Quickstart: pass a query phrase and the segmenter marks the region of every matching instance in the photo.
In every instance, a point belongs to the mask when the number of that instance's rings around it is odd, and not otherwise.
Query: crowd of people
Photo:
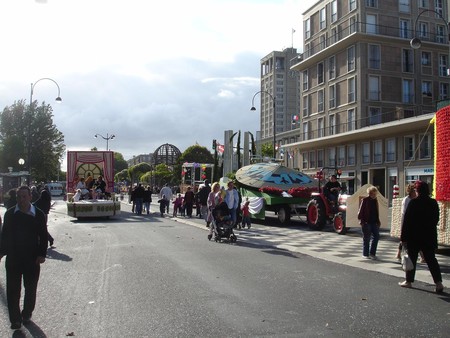
[[[41,264],[45,262],[48,245],[53,246],[54,240],[48,231],[47,223],[51,205],[51,194],[45,186],[32,187],[22,186],[8,192],[9,198],[5,204],[6,209],[0,234],[0,261],[6,255],[6,291],[8,311],[12,330],[20,329],[22,324],[30,321],[36,304],[36,296]],[[417,260],[420,252],[423,258],[423,262],[427,264],[435,284],[435,293],[442,293],[444,289],[440,267],[435,255],[437,247],[437,225],[439,221],[439,208],[436,200],[430,197],[430,192],[427,182],[418,181],[407,186],[407,195],[402,202],[402,225],[399,249],[406,249],[414,267],[406,272],[405,281],[397,283],[402,287],[411,288],[415,278]],[[185,194],[177,193],[174,198],[173,190],[166,185],[158,191],[161,217],[169,213],[171,203],[173,206],[172,217],[184,216],[191,218],[195,204],[197,215],[205,220],[206,226],[210,228],[209,239],[213,236],[214,210],[220,206],[228,208],[231,225],[235,227],[251,227],[250,202],[247,198],[243,200],[233,182],[229,181],[226,188],[215,182],[210,186],[209,181],[205,180],[196,193],[188,186]],[[358,214],[363,236],[363,257],[376,260],[377,245],[379,240],[380,216],[378,200],[378,189],[371,185],[367,190],[367,197],[362,199]],[[144,213],[149,214],[153,191],[152,187],[138,184],[129,192],[133,212],[140,215]],[[77,189],[89,199],[93,189],[97,194],[104,193],[105,185],[100,175],[97,180],[81,179],[77,183]],[[335,177],[330,177],[329,193],[334,195],[340,189]],[[22,280],[24,284],[25,294],[22,311],[20,307]]]
[[[82,178],[76,177],[75,182],[75,193],[73,198],[76,203],[81,200],[98,199],[110,198],[110,193],[106,191],[106,183],[100,174],[95,180],[89,173],[87,178],[81,177]]]

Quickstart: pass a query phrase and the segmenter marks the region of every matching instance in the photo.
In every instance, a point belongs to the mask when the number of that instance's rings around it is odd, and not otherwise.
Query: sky
[[[103,136],[116,135],[109,142],[110,150],[121,152],[126,160],[138,155],[152,153],[161,145],[167,143],[175,145],[182,152],[195,143],[211,149],[213,138],[222,144],[225,130],[256,132],[259,128],[259,111],[250,111],[252,97],[260,88],[260,59],[273,51],[293,47],[301,51],[302,41],[302,14],[317,0],[179,0],[165,1],[143,0],[0,0],[0,32],[2,48],[0,56],[0,109],[12,105],[15,101],[24,100],[29,103],[32,82],[34,84],[33,99],[53,106],[54,122],[64,136],[67,150],[106,149],[106,141],[100,137],[94,138],[95,133]],[[59,86],[62,103],[54,102],[59,90],[54,82],[42,78],[52,78]]]

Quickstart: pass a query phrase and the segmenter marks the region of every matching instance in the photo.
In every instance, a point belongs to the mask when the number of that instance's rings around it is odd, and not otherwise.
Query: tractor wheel
[[[314,230],[322,230],[323,228],[326,224],[326,214],[325,207],[322,201],[317,199],[313,199],[308,203],[307,207],[307,211],[306,214],[307,218],[307,222],[309,227]]]
[[[335,215],[333,219],[333,227],[336,233],[341,234],[341,235],[345,234],[347,229],[346,228],[344,216],[342,213],[339,213]]]
[[[277,213],[278,221],[280,224],[284,225],[290,221],[291,217],[291,211],[289,207],[290,206],[281,206]]]

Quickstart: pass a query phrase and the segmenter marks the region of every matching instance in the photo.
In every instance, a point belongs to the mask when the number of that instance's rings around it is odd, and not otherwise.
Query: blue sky
[[[211,147],[212,138],[223,142],[223,131],[227,129],[256,132],[259,128],[259,113],[250,111],[252,95],[259,90],[259,63],[261,58],[274,50],[281,50],[292,45],[292,29],[297,30],[293,37],[294,47],[301,48],[301,13],[317,1],[293,0],[209,0],[187,1],[183,0],[163,1],[133,0],[1,0],[0,5],[2,16],[0,27],[3,48],[0,66],[0,109],[12,104],[17,100],[30,98],[30,84],[42,78],[52,78],[59,84],[63,101],[60,105],[53,101],[57,93],[56,85],[50,81],[41,81],[35,86],[33,100],[50,102],[54,109],[54,120],[59,130],[63,132],[68,150],[86,150],[95,146],[100,150],[106,149],[106,141],[92,136],[97,133],[104,135],[115,134],[116,138],[109,142],[110,149],[121,152],[127,160],[137,154],[153,152],[160,144],[172,143],[182,151],[194,144]]]

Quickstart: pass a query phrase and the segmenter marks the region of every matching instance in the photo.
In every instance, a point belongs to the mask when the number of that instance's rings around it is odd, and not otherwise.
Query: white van
[[[52,183],[47,183],[46,185],[48,188],[50,192],[51,196],[59,196],[63,195],[63,185],[60,183],[54,182],[50,182]]]

